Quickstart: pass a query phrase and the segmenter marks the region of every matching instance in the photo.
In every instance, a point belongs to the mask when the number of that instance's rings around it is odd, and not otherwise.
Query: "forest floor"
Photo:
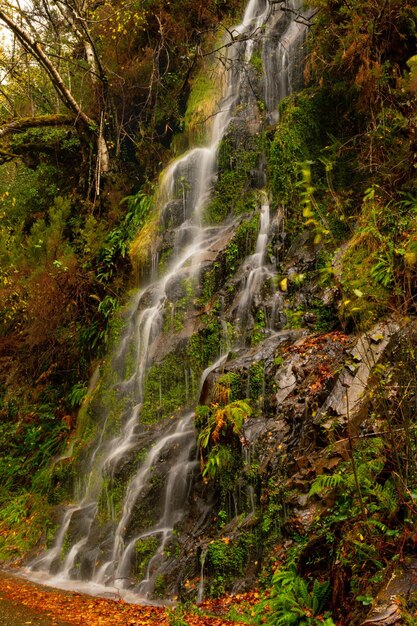
[[[70,592],[42,586],[7,573],[0,573],[0,626],[22,626],[26,625],[41,626],[175,626],[236,626],[250,623],[250,621],[234,621],[225,617],[233,605],[235,615],[242,613],[250,614],[252,605],[256,603],[258,594],[254,592],[205,601],[197,607],[186,609],[181,607],[169,608],[129,604],[122,600],[118,601],[84,595],[76,592]]]

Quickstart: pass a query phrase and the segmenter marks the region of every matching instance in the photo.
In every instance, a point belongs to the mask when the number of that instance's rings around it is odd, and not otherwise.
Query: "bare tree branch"
[[[16,37],[21,44],[38,62],[46,72],[50,79],[52,84],[61,100],[69,109],[75,113],[77,120],[81,120],[87,127],[96,128],[96,122],[83,111],[65,84],[59,72],[48,56],[39,42],[34,40],[30,34],[4,11],[0,9],[0,19],[10,30]]]

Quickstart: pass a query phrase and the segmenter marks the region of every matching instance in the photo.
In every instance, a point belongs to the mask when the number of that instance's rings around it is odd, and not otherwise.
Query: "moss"
[[[263,72],[263,62],[261,53],[259,50],[255,50],[252,55],[250,60],[250,64],[255,70],[257,74],[261,75]]]
[[[315,101],[307,93],[296,96],[290,96],[280,104],[280,120],[274,137],[271,143],[268,158],[269,178],[275,204],[282,204],[286,205],[295,204],[298,193],[297,185],[299,178],[299,164],[312,159],[313,146],[320,145],[319,132],[317,121]]]
[[[191,403],[191,398],[195,393],[195,389],[188,364],[184,361],[184,352],[175,354],[170,352],[162,361],[154,364],[149,370],[145,384],[145,389],[141,417],[142,423],[152,423],[172,416]]]
[[[375,266],[379,259],[379,243],[367,235],[359,233],[350,243],[342,258],[341,279],[343,291],[343,299],[339,314],[345,322],[361,329],[366,330],[387,310],[392,293],[391,289],[377,282],[374,277],[373,272]],[[361,272],[357,271],[360,266]]]
[[[231,242],[226,249],[225,253],[226,261],[226,271],[227,275],[231,275],[235,273],[238,268],[238,264],[248,256],[254,252],[259,229],[259,215],[256,214],[248,220],[244,220],[238,227]]]
[[[265,325],[265,312],[263,308],[260,308],[256,313],[255,317],[254,324],[251,335],[251,344],[252,346],[256,345],[264,339],[266,334]]]
[[[166,594],[166,590],[167,582],[166,576],[162,574],[158,574],[155,580],[154,587],[154,595],[158,598],[164,598]]]
[[[228,397],[231,402],[238,400],[242,397],[242,388],[239,374],[235,372],[229,372],[219,377],[217,381],[217,385],[225,389]]]
[[[154,210],[151,216],[148,217],[145,223],[131,243],[129,253],[132,264],[136,269],[138,271],[146,267],[150,260],[151,256],[157,252],[157,248],[159,228],[159,216],[158,211]]]
[[[193,80],[191,86],[191,91],[189,96],[184,120],[185,124],[185,129],[188,134],[191,143],[202,143],[206,140],[207,126],[206,121],[214,114],[221,95],[220,83],[218,70],[208,67],[206,62]]]
[[[265,363],[262,361],[258,361],[251,364],[248,373],[248,392],[249,398],[255,401],[259,401],[264,392],[265,380]]]
[[[231,129],[220,145],[218,157],[219,174],[212,199],[204,211],[204,219],[206,223],[220,223],[229,215],[239,215],[254,209],[256,195],[252,187],[251,172],[259,166],[259,155],[262,149],[262,140],[260,136],[249,135],[241,136],[235,129]]]
[[[259,229],[259,215],[256,214],[251,217],[242,221],[237,228],[233,237],[218,260],[208,269],[203,271],[201,279],[201,296],[199,299],[199,305],[204,306],[211,301],[215,293],[221,289],[228,277],[233,276],[236,272],[244,259],[255,251],[256,242]],[[235,285],[229,285],[229,295],[232,295]]]
[[[269,383],[265,378],[265,361],[254,361],[247,370],[235,371],[224,374],[218,378],[216,389],[221,389],[223,395],[227,395],[229,402],[233,402],[246,397],[256,403],[262,402],[264,392],[268,393]]]
[[[220,319],[216,313],[214,312],[202,316],[202,328],[195,334],[191,337],[187,347],[187,359],[193,371],[201,376],[202,371],[219,356],[222,351],[222,328]]]
[[[166,306],[164,319],[163,332],[180,332],[184,326],[185,319],[193,304],[195,298],[196,288],[195,282],[189,278],[182,280],[180,286],[183,295],[174,302],[168,302]]]
[[[231,586],[237,577],[243,576],[247,568],[247,564],[256,559],[258,548],[256,534],[249,532],[241,531],[238,539],[231,539],[228,537],[210,542],[207,547],[206,566],[207,574],[210,580],[209,591],[211,597],[218,597],[226,592]]]
[[[156,536],[148,536],[138,540],[135,546],[135,568],[136,576],[138,580],[142,580],[146,572],[146,569],[148,565],[150,560],[155,553],[158,547],[159,542]]]
[[[144,423],[152,423],[172,416],[185,408],[191,408],[196,403],[200,384],[200,377],[205,367],[216,358],[220,352],[221,342],[221,327],[220,322],[216,315],[207,315],[202,318],[202,328],[190,338],[186,345],[169,354],[161,361],[154,364],[150,369],[145,384],[145,390],[141,418]]]
[[[304,308],[300,307],[294,308],[287,307],[284,311],[286,319],[286,323],[284,328],[293,329],[299,329],[303,327],[303,316],[305,312]]]
[[[201,290],[201,297],[203,305],[210,301],[215,292],[216,286],[216,278],[219,272],[220,268],[220,264],[216,262],[210,269],[202,273],[201,282],[202,285]]]
[[[77,476],[72,457],[68,456],[53,464],[42,468],[33,475],[32,482],[32,490],[36,493],[46,497],[49,505],[56,505],[62,502],[68,501],[72,497],[73,485]]]
[[[98,508],[97,515],[98,523],[102,525],[109,520],[116,520],[120,514],[122,506],[123,498],[126,488],[126,483],[117,477],[104,479],[98,502]]]
[[[293,238],[304,226],[304,219],[302,213],[303,197],[306,191],[302,184],[302,164],[309,164],[315,189],[310,188],[310,193],[314,193],[314,204],[325,220],[327,235],[334,243],[344,241],[350,233],[349,222],[352,213],[358,205],[363,175],[357,165],[357,156],[355,151],[344,149],[345,141],[349,136],[349,119],[344,117],[344,112],[350,107],[345,95],[330,93],[326,87],[316,87],[288,96],[279,105],[279,123],[270,141],[267,153],[267,172],[271,190],[273,206],[282,206],[286,207],[286,232]]]
[[[316,320],[314,324],[314,328],[317,332],[321,333],[325,333],[330,332],[335,329],[337,322],[337,312],[334,307],[328,304],[324,304],[323,301],[317,298],[314,298],[311,304],[310,309],[316,317]]]

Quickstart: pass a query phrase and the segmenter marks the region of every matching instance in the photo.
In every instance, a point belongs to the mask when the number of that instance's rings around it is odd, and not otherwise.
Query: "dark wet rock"
[[[366,619],[361,622],[361,626],[388,626],[403,623],[401,606],[404,599],[407,599],[417,591],[417,560],[414,558],[409,558],[402,567],[397,569],[391,576],[388,583],[379,592]]]
[[[171,201],[165,205],[161,220],[165,230],[173,229],[179,226],[182,222],[184,218],[184,203],[182,198],[178,198]]]
[[[360,336],[352,350],[347,353],[348,360],[337,381],[332,391],[317,412],[315,422],[320,423],[325,428],[332,428],[335,422],[344,423],[348,420],[353,427],[357,427],[366,414],[367,401],[366,392],[372,370],[383,357],[400,329],[396,323],[388,321],[377,325],[370,331]],[[326,415],[332,416],[326,421]]]

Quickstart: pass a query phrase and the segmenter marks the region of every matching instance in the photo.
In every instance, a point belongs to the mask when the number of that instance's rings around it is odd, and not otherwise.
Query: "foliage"
[[[255,534],[242,532],[238,539],[232,539],[226,536],[221,539],[212,541],[208,544],[206,562],[207,572],[210,577],[210,584],[209,591],[210,597],[218,597],[223,595],[236,577],[243,574],[248,561],[248,554],[256,555],[256,538]]]
[[[296,568],[292,566],[287,569],[278,569],[272,578],[272,587],[269,598],[259,604],[257,623],[264,623],[276,626],[291,624],[299,626],[317,626],[321,624],[328,626],[335,626],[329,612],[324,612],[330,598],[330,581],[319,582],[316,578],[311,584],[297,574]]]
[[[218,92],[216,77],[202,62],[195,74],[202,34],[227,13],[233,13],[237,2],[156,2],[127,6],[106,1],[93,8],[90,22],[102,50],[108,49],[109,88],[114,104],[105,121],[111,153],[124,172],[111,172],[94,203],[85,197],[94,180],[90,146],[72,130],[26,131],[11,138],[8,148],[26,153],[19,165],[10,162],[0,167],[0,348],[1,423],[0,442],[6,443],[0,467],[2,513],[0,517],[1,554],[14,557],[42,541],[51,505],[66,499],[71,478],[70,460],[45,469],[66,444],[80,404],[79,431],[84,449],[100,425],[90,422],[85,399],[91,364],[108,342],[130,266],[129,259],[145,274],[162,240],[158,201],[147,182],[175,148],[170,137],[184,129],[199,143],[201,120],[210,115]],[[286,242],[273,262],[284,277],[294,256],[289,247],[300,230],[308,231],[299,266],[282,291],[288,328],[298,328],[310,312],[319,333],[337,325],[336,305],[326,305],[322,289],[332,290],[341,323],[350,330],[366,329],[387,313],[414,315],[417,290],[417,210],[415,165],[416,102],[415,9],[406,3],[314,1],[318,11],[309,44],[308,87],[281,102],[278,125],[261,137],[231,126],[219,149],[219,176],[203,219],[213,225],[232,217],[238,224],[232,239],[213,264],[203,269],[201,295],[193,281],[183,281],[163,326],[166,332],[183,331],[189,313],[198,313],[198,330],[149,368],[145,382],[142,416],[144,425],[168,418],[198,402],[200,373],[225,350],[231,331],[220,317],[235,297],[233,278],[243,259],[254,250],[258,229],[256,179],[265,150],[273,208],[279,208],[284,222],[272,224]],[[244,573],[248,558],[285,539],[286,561],[273,575],[271,595],[259,608],[258,618],[272,624],[334,624],[327,611],[331,583],[334,615],[370,603],[394,558],[413,550],[416,490],[415,393],[414,336],[407,350],[395,343],[391,361],[374,368],[367,393],[368,419],[352,440],[350,428],[336,471],[317,475],[296,447],[299,435],[321,446],[340,438],[340,424],[326,432],[313,420],[307,425],[294,420],[283,445],[273,447],[262,466],[250,456],[244,423],[254,414],[274,424],[268,437],[274,442],[277,411],[273,376],[268,376],[270,357],[219,377],[211,402],[196,407],[202,474],[217,503],[217,535],[207,547],[207,570],[212,596],[227,590]],[[5,90],[22,115],[21,93],[30,93],[36,113],[49,112],[55,104],[41,74],[20,64]],[[98,510],[103,527],[119,513],[124,482],[117,477],[105,482]],[[110,377],[104,377],[102,402],[108,407],[108,432],[117,427],[125,409]],[[323,505],[309,528],[290,516],[302,488],[306,494],[310,486],[309,498]],[[142,574],[156,545],[150,539],[136,545],[137,570]],[[266,319],[263,305],[254,310],[253,349],[264,338]],[[82,72],[77,68],[70,72],[76,94],[82,93]],[[90,87],[82,95],[89,110],[95,111],[95,95]],[[256,51],[251,60],[252,74],[262,72],[261,56]],[[169,616],[172,622],[188,620],[181,608]],[[239,513],[245,514],[254,528],[239,528]],[[247,505],[249,487],[255,491],[255,511]],[[301,469],[291,486],[288,476],[298,462]],[[2,93],[0,101],[2,119],[8,115]],[[81,51],[74,61],[86,70]],[[227,535],[232,518],[238,533]],[[45,44],[52,51],[51,35],[45,33]],[[306,415],[317,409],[307,400]],[[158,580],[158,589],[163,593],[166,579]],[[25,148],[36,143],[33,158]],[[279,465],[283,474],[268,473]],[[281,421],[290,423],[291,411]]]
[[[270,144],[268,159],[268,165],[270,172],[270,182],[274,200],[278,204],[286,205],[297,200],[297,182],[299,178],[299,164],[308,160],[313,160],[323,140],[320,135],[321,130],[318,124],[320,98],[314,92],[310,94],[308,92],[292,96],[280,103],[280,121],[275,134]]]
[[[215,601],[207,600],[198,606],[186,604],[169,607],[128,603],[111,599],[87,596],[80,594],[72,594],[66,597],[64,603],[62,592],[55,589],[45,589],[35,586],[26,580],[4,574],[4,594],[7,601],[26,613],[24,618],[38,620],[52,613],[58,621],[81,625],[87,623],[91,626],[124,626],[128,623],[140,626],[213,626],[254,623],[245,617],[244,611],[255,603],[258,595],[256,592],[238,594],[239,597],[224,597]],[[231,618],[226,615],[231,608],[236,614],[236,618]]]
[[[158,539],[155,537],[149,536],[151,537],[146,537],[139,540],[138,541],[135,546],[135,554],[136,564],[135,571],[137,572],[137,576],[138,580],[142,580],[146,571],[147,566],[151,558],[155,553],[158,546]]]
[[[207,475],[212,479],[219,475],[225,469],[230,469],[233,463],[233,455],[231,450],[227,446],[240,434],[245,419],[251,416],[252,410],[248,403],[242,400],[238,400],[220,407],[218,404],[212,404],[210,408],[206,407],[198,407],[197,418],[197,425],[202,419],[204,422],[204,427],[200,430],[198,439],[200,447],[201,457],[203,460],[203,455],[207,455],[203,465],[203,476]]]
[[[207,316],[205,322],[200,331],[190,337],[186,346],[171,352],[161,361],[152,365],[148,372],[145,383],[144,397],[141,415],[144,423],[151,423],[171,416],[186,407],[191,408],[196,402],[202,372],[217,354],[221,335],[221,330],[217,316]],[[185,296],[188,303],[190,294]],[[191,285],[187,284],[185,289],[189,289]]]
[[[229,215],[239,215],[253,210],[255,202],[254,192],[251,188],[251,173],[258,166],[261,137],[252,135],[242,135],[242,131],[230,127],[226,136],[222,141],[219,148],[218,161],[219,172],[212,198],[204,210],[204,220],[208,223],[220,223]]]
[[[45,531],[52,530],[50,519],[51,508],[45,497],[26,491],[22,491],[11,498],[4,487],[0,495],[1,506],[0,519],[0,559],[7,561],[18,560],[30,550],[46,539]]]
[[[383,193],[377,185],[365,190],[362,214],[355,234],[351,239],[342,258],[342,283],[344,299],[341,313],[345,319],[354,319],[359,326],[369,327],[382,312],[399,302],[403,302],[406,309],[413,305],[413,285],[415,280],[413,251],[414,231],[416,216],[416,203],[413,195],[402,192],[398,199],[385,203]],[[360,274],[356,269],[360,264],[361,268]],[[403,286],[408,283],[407,288]]]
[[[380,0],[373,0],[365,5],[358,0],[347,4],[337,4],[323,0],[318,0],[312,3],[320,9],[313,31],[314,45],[309,61],[309,72],[315,75],[320,74],[321,81],[343,80],[356,96],[356,105],[360,111],[376,110],[390,101],[389,92],[406,61],[411,56],[413,37],[415,33],[415,12],[412,6],[396,0],[387,5]]]
[[[207,122],[214,113],[220,96],[220,91],[218,77],[215,69],[208,67],[206,63],[200,68],[199,72],[192,81],[190,95],[187,101],[187,107],[184,118],[185,129],[193,143],[200,143],[204,141],[207,130]]]

